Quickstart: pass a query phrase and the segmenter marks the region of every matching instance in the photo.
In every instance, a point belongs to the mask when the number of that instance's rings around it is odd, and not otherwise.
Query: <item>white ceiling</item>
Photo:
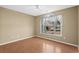
[[[48,13],[52,12],[63,9],[73,7],[75,5],[39,5],[39,8],[36,7],[36,5],[1,5],[0,7],[8,8],[9,9],[17,11],[28,14],[34,16],[36,16]]]

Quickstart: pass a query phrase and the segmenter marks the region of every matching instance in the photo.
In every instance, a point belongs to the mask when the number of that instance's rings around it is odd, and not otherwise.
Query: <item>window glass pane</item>
[[[44,33],[49,34],[53,34],[60,35],[62,31],[62,15],[49,15],[51,16],[46,16],[41,19],[41,32]]]

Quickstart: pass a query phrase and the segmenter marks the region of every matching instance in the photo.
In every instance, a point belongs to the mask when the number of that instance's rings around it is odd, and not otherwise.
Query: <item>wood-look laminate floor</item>
[[[51,52],[56,53],[71,53],[78,52],[78,48],[76,47],[72,47],[74,46],[67,45],[53,41],[52,41],[45,39],[37,37],[32,37],[34,38],[31,38],[23,40],[16,42],[8,44],[1,46],[0,47],[0,52],[5,53],[40,53],[44,52],[45,53],[50,53],[48,52],[53,53]]]

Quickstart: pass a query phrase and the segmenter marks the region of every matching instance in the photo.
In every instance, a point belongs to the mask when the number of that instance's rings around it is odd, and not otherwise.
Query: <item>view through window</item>
[[[41,33],[50,34],[58,35],[62,35],[62,22],[63,24],[62,19],[62,15],[49,15],[51,14],[42,16],[41,21]]]

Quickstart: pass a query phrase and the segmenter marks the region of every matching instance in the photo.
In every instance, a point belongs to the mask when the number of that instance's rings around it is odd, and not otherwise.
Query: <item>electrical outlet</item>
[[[66,37],[63,38],[66,39]]]

